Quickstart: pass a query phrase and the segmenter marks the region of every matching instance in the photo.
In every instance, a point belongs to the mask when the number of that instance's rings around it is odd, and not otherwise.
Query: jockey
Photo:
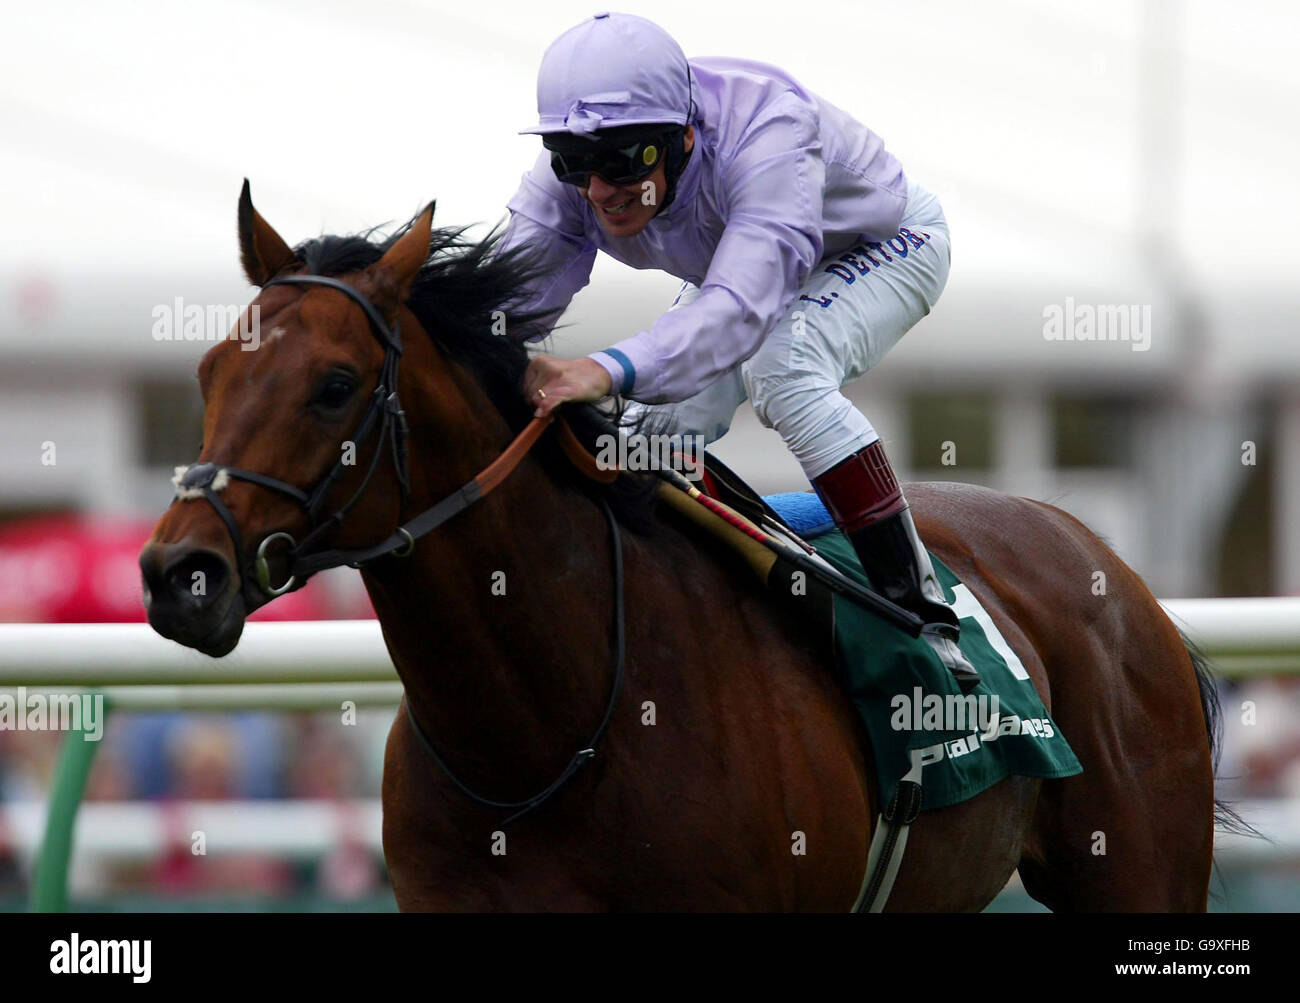
[[[537,85],[539,124],[522,132],[541,134],[544,150],[510,202],[502,248],[528,245],[541,259],[544,278],[528,291],[524,308],[543,311],[552,325],[588,280],[598,250],[639,269],[658,268],[685,280],[677,301],[652,326],[583,359],[534,356],[522,388],[541,416],[565,401],[594,401],[615,393],[643,404],[669,405],[670,431],[719,439],[746,398],[762,423],[781,434],[880,592],[926,620],[924,636],[964,688],[979,677],[957,646],[958,619],[947,605],[879,436],[839,388],[869,370],[936,303],[949,274],[949,231],[938,198],[908,178],[877,135],[773,66],[735,59],[687,59],[676,42],[656,24],[635,15],[602,12],[561,35],[544,54]]]

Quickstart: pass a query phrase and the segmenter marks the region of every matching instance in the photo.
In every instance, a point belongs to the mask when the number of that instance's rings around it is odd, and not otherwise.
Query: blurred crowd
[[[310,895],[333,901],[363,898],[384,888],[382,856],[356,839],[343,839],[323,858],[307,865],[270,854],[194,853],[187,820],[168,808],[188,801],[288,799],[332,802],[346,815],[354,799],[379,797],[384,745],[393,710],[357,710],[354,723],[344,723],[340,713],[113,713],[97,753],[82,803],[142,801],[158,805],[168,834],[166,850],[154,860],[98,860],[73,874],[74,891],[90,898],[136,893],[172,896],[271,897]],[[0,803],[31,802],[46,804],[64,737],[63,733],[0,731]],[[27,877],[11,835],[0,829],[0,899],[24,895]]]
[[[1220,685],[1220,693],[1223,715],[1223,751],[1220,763],[1218,787],[1221,796],[1230,799],[1275,799],[1300,800],[1300,677],[1279,677]]]

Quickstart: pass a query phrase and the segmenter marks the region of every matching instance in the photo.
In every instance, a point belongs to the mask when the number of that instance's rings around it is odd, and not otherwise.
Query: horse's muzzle
[[[182,542],[175,543],[151,542],[144,547],[139,560],[142,575],[144,601],[150,625],[161,635],[214,657],[222,657],[238,644],[246,613],[239,589],[239,578],[221,553]]]

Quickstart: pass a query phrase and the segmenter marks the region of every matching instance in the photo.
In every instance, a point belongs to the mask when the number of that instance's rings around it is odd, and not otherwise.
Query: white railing
[[[217,660],[160,637],[146,624],[0,624],[0,686],[78,686],[82,687],[172,684],[187,685],[338,683],[393,681],[397,678],[376,620],[345,621],[259,622],[246,624],[237,648],[226,656]]]
[[[165,805],[149,801],[89,802],[81,806],[76,823],[74,861],[113,858],[140,860],[156,858],[181,842],[188,847],[188,836],[195,830],[207,833],[205,852],[209,856],[261,853],[300,859],[321,857],[350,841],[382,853],[382,812],[378,798],[339,800],[170,801]],[[15,848],[25,857],[34,858],[42,845],[46,805],[31,800],[0,804],[0,822]]]
[[[1172,618],[1209,656],[1217,673],[1227,677],[1269,676],[1300,673],[1300,596],[1285,597],[1174,599],[1161,602]]]
[[[237,649],[222,659],[214,659],[161,638],[145,624],[0,624],[0,687],[43,687],[229,686],[254,683],[281,685],[259,690],[267,708],[310,701],[285,684],[319,684],[394,683],[397,678],[376,620],[311,622],[264,622],[247,624]],[[1300,672],[1300,597],[1272,598],[1167,600],[1165,610],[1196,640],[1226,676]]]

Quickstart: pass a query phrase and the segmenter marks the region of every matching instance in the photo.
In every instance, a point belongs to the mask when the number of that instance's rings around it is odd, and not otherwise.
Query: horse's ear
[[[428,258],[435,202],[430,202],[410,226],[369,270],[379,285],[395,291],[399,302],[406,301],[415,277]]]
[[[262,286],[293,260],[293,253],[286,243],[255,209],[251,199],[249,179],[244,180],[239,202],[238,221],[241,262],[246,275],[253,286]]]

